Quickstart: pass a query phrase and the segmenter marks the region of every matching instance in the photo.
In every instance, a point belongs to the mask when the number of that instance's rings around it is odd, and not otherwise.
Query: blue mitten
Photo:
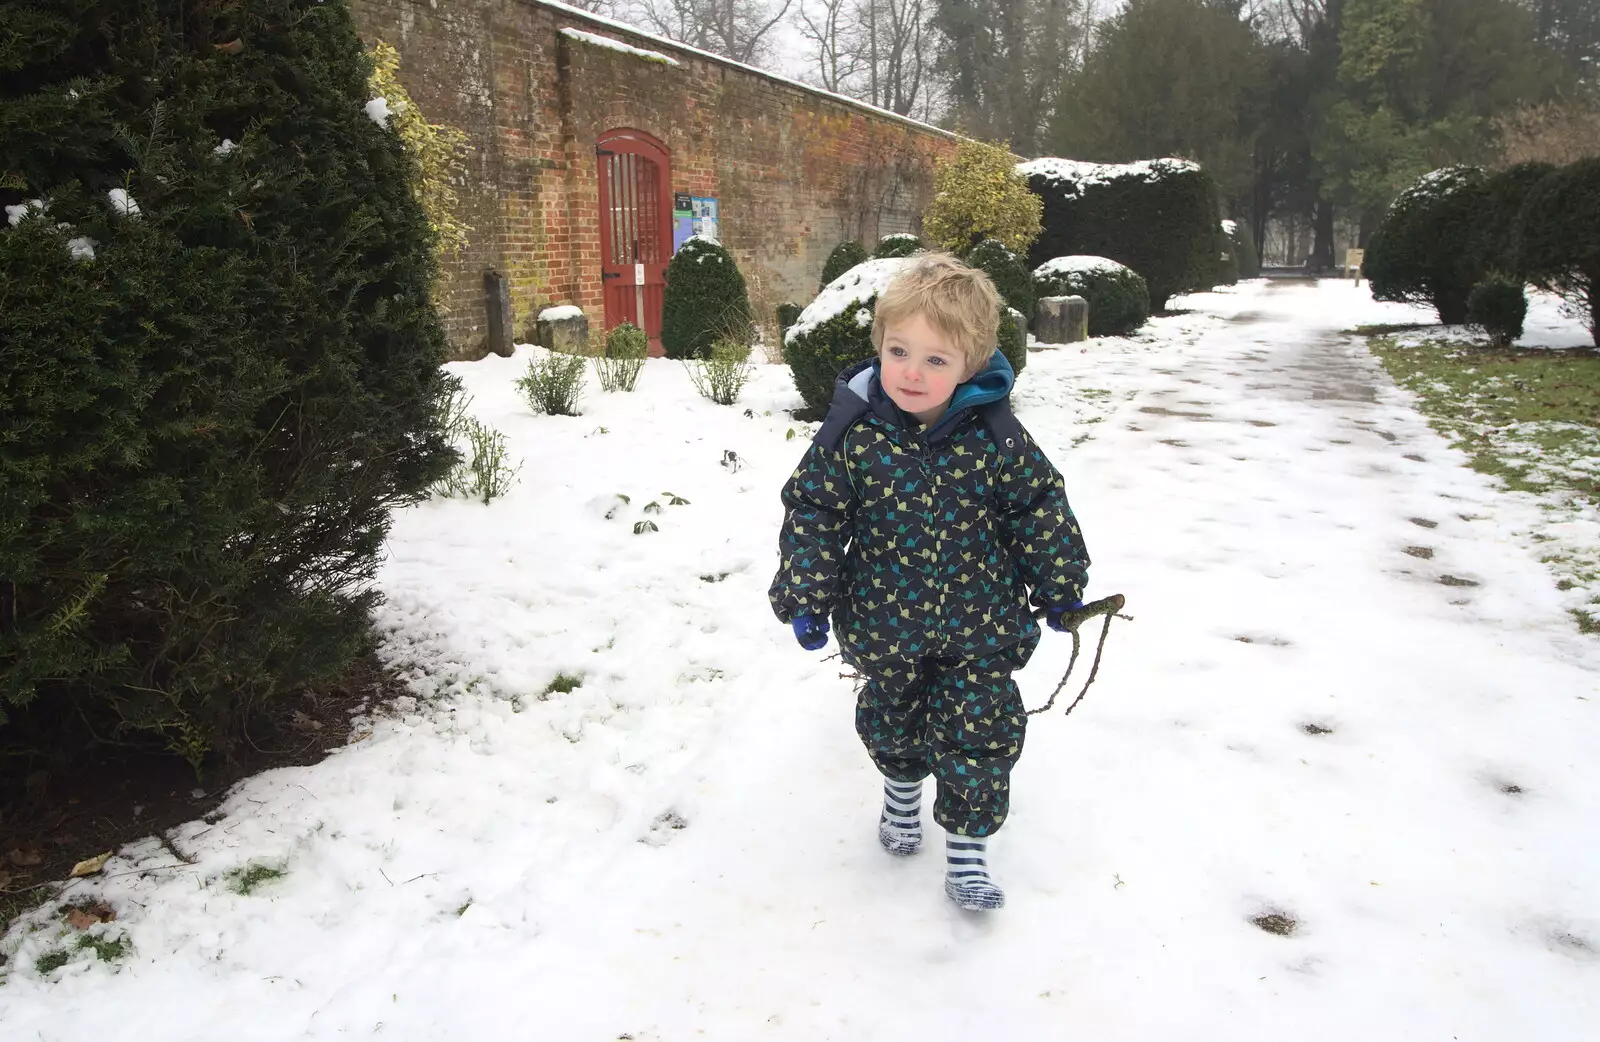
[[[809,651],[820,650],[828,643],[829,623],[826,617],[811,615],[800,615],[793,618],[791,625],[796,639],[803,648]]]
[[[1083,603],[1080,598],[1067,605],[1052,607],[1047,611],[1046,620],[1050,628],[1058,632],[1069,632],[1065,620],[1066,615],[1083,608]]]

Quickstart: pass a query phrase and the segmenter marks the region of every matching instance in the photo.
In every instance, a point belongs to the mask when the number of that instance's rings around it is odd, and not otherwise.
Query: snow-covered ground
[[[431,502],[398,517],[383,578],[388,656],[414,672],[419,699],[319,766],[272,772],[239,786],[219,817],[173,834],[187,866],[154,841],[126,851],[67,897],[104,896],[132,950],[113,964],[85,952],[41,979],[32,960],[59,944],[56,927],[12,933],[0,1003],[0,1038],[50,1040],[387,1038],[413,1040],[1045,1040],[1592,1040],[1600,1018],[1600,642],[1578,635],[1534,549],[1507,536],[1537,523],[1537,507],[1498,491],[1434,433],[1345,328],[1419,317],[1346,284],[1251,284],[1185,299],[1141,337],[1035,352],[1016,392],[1020,417],[1060,464],[1094,559],[1090,595],[1125,592],[1133,621],[1114,625],[1100,679],[1072,718],[1035,717],[991,862],[1010,904],[984,919],[956,910],[941,893],[939,845],[902,862],[876,843],[879,782],[852,731],[852,691],[835,662],[800,650],[765,604],[781,510],[776,495],[811,431],[782,412],[800,403],[783,367],[762,367],[740,408],[698,400],[678,362],[650,360],[635,395],[589,395],[581,418],[531,416],[512,386],[534,349],[453,367],[523,461],[520,483],[503,502]],[[1020,681],[1030,706],[1041,703],[1065,666],[1069,642],[1050,634]],[[283,872],[242,895],[229,882],[252,864]],[[1268,914],[1296,921],[1287,937],[1252,924]],[[541,695],[560,673],[583,679],[574,691]]]

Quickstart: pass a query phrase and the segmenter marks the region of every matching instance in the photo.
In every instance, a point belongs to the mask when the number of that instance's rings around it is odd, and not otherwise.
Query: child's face
[[[935,422],[945,413],[957,385],[970,376],[963,355],[918,313],[885,327],[880,353],[881,382],[886,392],[894,403],[926,426]]]

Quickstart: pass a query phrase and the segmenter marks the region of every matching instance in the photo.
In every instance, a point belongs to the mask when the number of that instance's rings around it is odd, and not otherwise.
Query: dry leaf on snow
[[[101,871],[113,852],[109,850],[101,855],[76,863],[69,875],[74,878],[95,874]]]

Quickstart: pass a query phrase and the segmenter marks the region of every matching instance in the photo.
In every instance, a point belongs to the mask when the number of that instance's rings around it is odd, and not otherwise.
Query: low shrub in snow
[[[1489,335],[1494,346],[1505,347],[1522,335],[1528,308],[1528,304],[1523,285],[1500,277],[1492,277],[1481,282],[1472,289],[1468,297],[1467,312],[1468,324]]]
[[[457,460],[444,434],[446,341],[429,293],[433,272],[427,216],[411,191],[412,162],[390,119],[374,119],[368,65],[345,5],[259,0],[209,7],[198,20],[154,4],[4,5],[0,196],[18,220],[0,219],[0,456],[0,725],[8,747],[69,764],[101,742],[174,751],[195,765],[243,736],[250,717],[342,674],[371,646],[376,571],[394,508],[420,500]]]
[[[719,405],[733,405],[751,376],[750,346],[730,338],[723,338],[714,343],[709,358],[685,361],[691,381],[698,393]]]
[[[1444,324],[1459,325],[1467,321],[1467,299],[1471,290],[1486,274],[1478,223],[1483,209],[1485,174],[1477,167],[1449,167],[1427,174],[1398,195],[1368,243],[1363,269],[1375,299],[1433,307]]]
[[[838,244],[830,253],[824,265],[818,291],[826,287],[841,275],[857,265],[869,259],[866,249],[856,240],[847,240]]]
[[[809,410],[820,419],[831,401],[837,376],[846,367],[875,355],[871,331],[877,298],[904,266],[915,262],[913,258],[883,258],[866,261],[845,273],[824,289],[804,311],[785,339],[785,355],[796,385]],[[1026,363],[1026,330],[1002,307],[997,339],[1013,368],[1019,372]],[[1017,326],[1015,335],[1006,332],[1008,322]]]
[[[937,246],[960,257],[986,238],[994,238],[1016,253],[1025,253],[1040,233],[1041,201],[1016,169],[1009,147],[964,139],[952,157],[935,163],[934,196],[924,215],[924,234]]]
[[[534,411],[554,415],[578,416],[576,405],[582,393],[586,359],[580,356],[548,352],[531,360],[527,372],[515,382]]]
[[[1055,257],[1078,255],[1099,256],[1118,261],[1139,273],[1146,281],[1152,308],[1162,310],[1172,295],[1211,287],[1222,247],[1217,187],[1212,177],[1196,164],[1186,160],[1160,159],[1120,165],[1104,165],[1045,158],[1023,163],[1017,168],[1043,201],[1042,231],[1028,253],[1028,264],[1035,269]]]
[[[1027,324],[1023,315],[1014,308],[1002,305],[997,333],[997,348],[1006,358],[1015,373],[1020,374],[1027,364]]]
[[[995,285],[1006,305],[1022,314],[1024,330],[1031,323],[1036,309],[1036,299],[1031,275],[1019,256],[997,240],[986,238],[971,249],[963,259],[968,264],[985,272]]]
[[[1151,298],[1145,281],[1137,272],[1108,258],[1087,256],[1070,256],[1053,259],[1035,270],[1033,278],[1037,296],[1080,296],[1088,302],[1088,331],[1091,336],[1125,335],[1134,332],[1148,320],[1151,308]]]
[[[784,339],[784,355],[799,391],[809,409],[820,415],[831,401],[836,376],[843,368],[874,355],[870,332],[877,296],[910,260],[906,258],[883,258],[861,262],[828,284],[804,311]]]
[[[788,330],[797,322],[803,310],[802,306],[789,302],[782,302],[776,306],[776,317],[780,343],[787,334]]]
[[[905,233],[894,233],[880,239],[873,253],[874,258],[908,257],[926,248],[917,236]]]
[[[593,365],[603,392],[633,392],[648,353],[648,336],[642,329],[624,321],[609,331],[606,338],[603,356],[594,358]]]
[[[1600,156],[1575,162],[1540,181],[1529,194],[1522,212],[1522,225],[1517,251],[1518,267],[1535,284],[1561,296],[1572,314],[1588,325],[1600,346],[1600,325],[1597,321],[1597,310],[1600,306]]]
[[[706,358],[716,340],[726,337],[746,341],[750,338],[752,317],[746,284],[730,253],[717,241],[701,236],[691,236],[675,254],[667,269],[663,305],[661,341],[667,357],[677,359]]]

